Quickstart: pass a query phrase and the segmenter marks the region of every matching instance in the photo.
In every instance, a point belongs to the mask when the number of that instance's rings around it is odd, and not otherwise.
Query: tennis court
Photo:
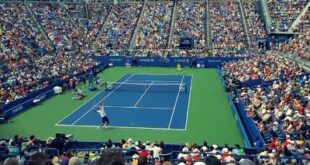
[[[176,75],[175,68],[149,67],[113,67],[103,71],[97,75],[104,81],[117,82],[122,83],[128,78],[127,83],[141,83],[149,84],[156,80],[147,93],[138,101],[144,92],[138,91],[141,87],[129,88],[124,84],[112,93],[117,84],[105,92],[102,86],[98,91],[89,91],[82,83],[78,87],[84,90],[86,97],[82,100],[77,101],[72,99],[72,91],[65,91],[64,93],[48,99],[41,104],[30,109],[16,116],[7,124],[0,125],[0,138],[11,138],[19,131],[21,136],[27,137],[34,135],[41,139],[45,139],[57,133],[74,134],[74,139],[82,141],[106,141],[110,139],[117,141],[121,139],[131,138],[136,140],[147,141],[163,141],[166,143],[181,143],[192,142],[201,143],[206,140],[210,143],[227,144],[231,145],[238,144],[245,145],[241,135],[217,70],[215,69],[199,69],[183,68],[182,70],[185,75],[183,81],[186,86],[186,90],[180,92],[175,111],[171,120],[170,130],[168,128],[173,109],[163,109],[166,108],[173,108],[178,91],[178,87],[169,88],[170,91],[159,93],[155,84],[180,84],[183,75]],[[105,108],[111,120],[111,126],[104,129],[98,129],[97,127],[100,122],[99,114],[89,110],[98,102],[110,94],[105,100],[105,106],[111,106]],[[113,122],[127,122],[126,125]],[[162,107],[155,109],[147,109],[153,107]],[[150,85],[145,85],[142,88],[146,88]],[[135,109],[132,107],[138,102]],[[137,123],[143,120],[143,124]],[[145,109],[136,108],[141,106]],[[121,108],[112,106],[123,106]],[[146,123],[151,121],[153,124]]]
[[[189,106],[192,75],[148,74],[125,74],[119,78],[116,82],[108,82],[107,85],[106,90],[103,90],[57,123],[56,126],[90,127],[96,127],[100,124],[101,120],[100,116],[93,110],[104,104],[105,109],[110,121],[109,127],[136,128],[148,129],[181,130],[186,130],[188,110]]]

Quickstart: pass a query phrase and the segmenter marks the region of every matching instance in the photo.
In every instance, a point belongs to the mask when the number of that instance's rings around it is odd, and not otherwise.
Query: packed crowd
[[[54,55],[36,56],[13,55],[6,53],[0,54],[1,62],[8,64],[1,67],[1,71],[0,84],[0,105],[7,104],[15,100],[20,99],[25,97],[29,94],[35,91],[42,89],[52,83],[63,79],[91,68],[99,64],[99,63],[90,58],[86,56],[71,54],[61,52]]]
[[[27,11],[25,5],[18,3],[1,3],[0,6],[1,17],[0,18],[0,46],[1,52],[5,52],[10,53],[15,55],[19,55],[24,54],[30,55],[34,53],[42,55],[46,53],[49,50],[50,46],[45,40],[43,36],[40,32],[35,23],[31,18]]]
[[[300,19],[298,24],[293,31],[303,33],[307,31],[307,29],[310,29],[310,10],[306,11],[305,13]]]
[[[236,84],[244,82],[251,80],[263,79],[264,81],[268,81],[278,79],[289,78],[304,74],[305,73],[304,69],[297,64],[289,60],[276,56],[271,53],[264,55],[255,55],[246,59],[235,62],[229,62],[223,65],[223,71],[226,78],[229,82],[235,82]]]
[[[292,24],[296,19],[303,9],[308,2],[308,0],[269,0],[268,2],[268,6],[271,18],[272,18],[272,31],[279,31],[284,32],[288,31]]]
[[[176,7],[175,24],[174,22],[173,28],[174,30],[171,37],[171,47],[175,48],[179,48],[180,38],[193,38],[194,40],[194,48],[198,49],[202,49],[205,48],[205,8],[205,4],[204,3],[194,2],[179,2]]]
[[[289,157],[293,155],[297,157],[303,158],[306,151],[306,147],[309,152],[310,126],[310,96],[309,92],[310,82],[310,77],[304,76],[299,77],[295,77],[286,81],[275,81],[271,86],[265,87],[260,86],[248,88],[243,88],[239,90],[241,99],[245,105],[247,115],[254,120],[259,130],[269,144],[269,149],[273,150],[273,149],[277,150],[281,149],[285,151],[285,155]]]
[[[99,145],[95,148],[89,149],[70,149],[70,141],[62,137],[48,138],[46,142],[41,141],[32,135],[27,140],[15,134],[14,138],[8,141],[4,140],[0,140],[0,156],[9,156],[4,160],[4,165],[23,165],[27,163],[30,165],[36,165],[34,159],[40,158],[40,161],[47,161],[51,165],[76,165],[80,164],[89,165],[109,165],[110,162],[118,163],[118,165],[190,165],[206,165],[211,164],[215,165],[226,164],[234,165],[238,164],[242,165],[269,164],[290,163],[294,165],[299,164],[306,164],[310,155],[309,146],[309,139],[302,139],[297,142],[292,139],[284,142],[278,141],[271,142],[264,148],[256,153],[248,154],[246,150],[237,144],[233,147],[228,147],[228,145],[218,146],[217,144],[209,145],[206,141],[201,145],[185,143],[184,145],[177,147],[181,149],[172,154],[166,153],[166,145],[162,142],[152,142],[148,141],[144,142],[138,141],[134,141],[130,138],[127,140],[122,139],[120,142],[116,143],[111,140]],[[58,154],[51,149],[53,148],[60,151]],[[254,144],[260,143],[259,141],[255,141]],[[10,162],[14,162],[14,164],[6,164]],[[304,148],[299,148],[301,144]]]
[[[276,49],[284,53],[289,53],[293,54],[301,59],[308,61],[310,61],[310,30],[308,27],[304,33],[298,34],[289,39],[287,43],[281,43],[276,46]]]
[[[253,43],[254,41],[253,45],[255,45],[257,40],[262,39],[263,39],[267,36],[267,32],[265,28],[265,26],[261,19],[254,2],[244,2],[243,5],[243,9],[245,14],[247,26],[250,34],[253,38],[252,39]]]
[[[103,29],[102,34],[96,44],[98,49],[106,49],[104,48],[113,49],[125,49],[129,48],[131,39],[138,20],[140,12],[141,12],[142,8],[142,3],[130,3],[126,4],[119,4],[113,7],[113,8],[109,16],[106,21],[105,27]]]
[[[238,5],[236,2],[224,2],[222,3],[214,2],[210,4],[211,27],[213,46],[215,48],[227,50],[240,50],[246,48],[247,46],[246,34],[243,28],[242,24],[242,20],[241,16],[239,12]]]
[[[62,5],[62,9],[65,15],[70,18],[70,21],[74,27],[76,27],[78,31],[82,33],[81,35],[83,36],[87,30],[89,24],[86,11],[86,5],[77,3],[67,3],[69,4],[63,3]]]
[[[57,3],[30,3],[30,7],[35,15],[37,20],[42,26],[46,32],[49,38],[52,42],[57,52],[64,50],[68,51],[79,50],[83,47],[84,38],[81,31],[80,33],[77,26],[73,24],[73,20],[71,20],[71,17],[61,5]]]
[[[112,6],[110,5],[105,5],[94,3],[87,5],[87,9],[89,14],[89,21],[88,19],[86,34],[87,34],[86,39],[87,37],[87,43],[84,44],[89,44],[94,42],[104,24],[104,23],[108,16],[110,11],[112,10]]]
[[[141,15],[141,21],[138,27],[136,36],[135,41],[135,48],[145,48],[150,49],[159,48],[164,49],[162,48],[167,48],[168,44],[168,40],[170,29],[171,18],[173,6],[173,2],[158,2],[154,3],[150,3],[146,4],[143,15]]]

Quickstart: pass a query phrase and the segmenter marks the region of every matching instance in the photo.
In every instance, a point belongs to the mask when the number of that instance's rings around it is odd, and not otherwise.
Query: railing
[[[139,26],[142,18],[145,11],[146,6],[147,2],[147,0],[145,0],[143,4],[143,6],[139,14],[139,16],[135,25],[134,32],[133,32],[130,40],[130,44],[129,48],[132,49],[134,47],[137,31],[139,30]]]
[[[101,27],[96,37],[94,43],[93,41],[92,47],[95,47],[94,44],[95,43],[99,40],[103,33],[104,29],[105,27],[106,29],[107,20],[109,20],[109,16],[110,18],[112,14],[114,9],[113,10],[113,6],[110,11],[109,12],[109,13],[105,19],[104,22]]]
[[[170,25],[168,38],[167,47],[170,48],[171,48],[172,37],[173,29],[175,28],[174,24],[175,26],[175,19],[176,11],[177,1],[174,1],[173,6],[172,14],[171,17],[170,22],[169,26]]]
[[[212,43],[212,38],[211,40],[212,36],[211,32],[210,13],[210,9],[209,11],[210,4],[209,0],[206,0],[205,7],[205,33],[206,47],[212,49],[213,44]]]
[[[272,23],[271,18],[268,7],[267,2],[266,0],[260,0],[260,2],[262,9],[266,25],[266,28],[268,32],[269,34],[271,29]]]
[[[310,72],[310,62],[306,60],[304,60],[293,54],[289,53],[284,53],[277,51],[271,51],[275,54],[281,57],[286,58],[297,63],[302,66],[303,66],[303,68],[309,72]]]
[[[251,39],[252,37],[251,35],[251,38],[249,32],[248,30],[246,18],[244,14],[242,3],[242,2],[243,1],[239,0],[238,5],[239,10],[242,20],[243,27],[246,34],[248,46],[251,47],[252,43],[250,37]]]
[[[43,28],[40,22],[37,20],[35,15],[32,10],[29,6],[29,2],[26,1],[25,4],[26,9],[29,14],[31,18],[36,24],[37,28],[39,28],[40,31],[43,35],[45,39],[46,40],[47,40],[50,45],[53,45],[53,43],[50,38],[49,38],[47,33]]]

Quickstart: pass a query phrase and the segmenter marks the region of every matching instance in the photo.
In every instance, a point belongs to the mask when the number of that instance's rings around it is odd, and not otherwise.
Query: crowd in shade
[[[138,27],[134,46],[139,49],[142,48],[152,49],[159,48],[164,49],[162,48],[167,48],[170,29],[171,18],[173,6],[173,2],[156,2],[154,3],[150,3],[146,4],[140,23]]]
[[[302,164],[306,164],[310,155],[309,146],[309,138],[300,138],[297,140],[291,137],[281,141],[276,138],[269,142],[267,146],[257,153],[247,154],[245,149],[237,144],[233,147],[228,147],[227,143],[221,147],[217,144],[208,145],[206,141],[201,145],[185,143],[184,145],[180,146],[180,150],[173,154],[176,158],[172,159],[172,155],[166,152],[166,145],[162,142],[138,141],[134,141],[130,137],[127,141],[123,139],[119,142],[113,142],[109,140],[100,145],[96,148],[83,150],[68,150],[69,143],[59,137],[53,138],[48,138],[47,142],[42,142],[33,135],[26,139],[16,135],[11,140],[1,140],[0,143],[1,148],[0,152],[11,156],[4,161],[4,165],[23,165],[25,164],[34,165],[38,164],[30,164],[39,157],[42,164],[42,161],[52,162],[46,165],[106,165],[114,164],[112,162],[117,163],[117,165],[210,165],[208,164],[217,165],[226,164],[233,165],[240,164],[238,165],[273,164],[289,163],[293,165]],[[60,154],[51,154],[51,148],[55,148],[60,151]],[[16,164],[6,164],[14,161]],[[254,144],[260,143],[259,141],[255,141]]]
[[[272,21],[272,31],[280,31],[284,32],[288,31],[292,24],[296,19],[302,11],[308,2],[308,0],[269,0],[268,2],[268,6],[270,14]]]
[[[252,44],[255,45],[257,40],[262,39],[264,39],[267,35],[267,30],[266,32],[265,26],[262,20],[261,19],[257,9],[257,7],[254,2],[244,2],[243,4],[243,8],[246,19],[247,27],[250,34],[254,43]]]
[[[223,3],[215,2],[211,2],[210,5],[211,28],[213,47],[215,48],[227,50],[240,50],[246,48],[247,46],[246,34],[243,28],[241,15],[240,14],[238,8],[238,4],[235,2],[221,2]]]
[[[307,10],[303,16],[301,16],[301,17],[298,24],[297,25],[293,30],[293,31],[298,32],[299,32],[303,33],[307,31],[307,29],[310,29],[310,10]]]
[[[118,4],[114,6],[106,21],[104,28],[102,30],[101,34],[102,34],[96,44],[98,49],[106,49],[104,48],[113,49],[125,49],[129,48],[130,44],[130,41],[134,32],[138,19],[142,9],[142,3],[127,3],[125,4]]]
[[[276,49],[284,53],[289,53],[293,54],[301,59],[308,61],[310,61],[310,46],[309,48],[310,42],[310,29],[308,28],[304,33],[298,34],[289,39],[287,43],[281,43],[276,46]]]
[[[179,2],[176,7],[175,19],[174,28],[171,38],[171,47],[175,48],[179,48],[180,38],[193,38],[194,40],[194,48],[198,49],[202,49],[205,48],[205,15],[205,5],[204,3],[194,2]]]
[[[234,62],[228,62],[223,65],[223,71],[225,76],[229,82],[245,82],[251,80],[263,79],[264,81],[268,81],[278,79],[289,78],[304,74],[305,72],[303,68],[297,64],[291,61],[284,58],[281,58],[271,53],[264,55],[254,55],[248,58]]]
[[[310,76],[298,76],[288,80],[282,81],[276,81],[270,86],[262,86],[247,88],[243,88],[239,90],[241,99],[245,105],[248,117],[252,118],[265,140],[268,144],[268,150],[274,150],[275,156],[279,156],[304,158],[309,158],[310,136],[310,87]]]

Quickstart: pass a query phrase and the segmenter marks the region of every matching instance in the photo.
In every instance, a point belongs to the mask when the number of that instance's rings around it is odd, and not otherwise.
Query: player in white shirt
[[[102,103],[102,107],[101,105],[98,110],[93,110],[96,111],[98,114],[99,112],[99,114],[102,119],[102,124],[98,127],[100,128],[108,126],[110,122],[108,118],[104,109],[104,105]]]

